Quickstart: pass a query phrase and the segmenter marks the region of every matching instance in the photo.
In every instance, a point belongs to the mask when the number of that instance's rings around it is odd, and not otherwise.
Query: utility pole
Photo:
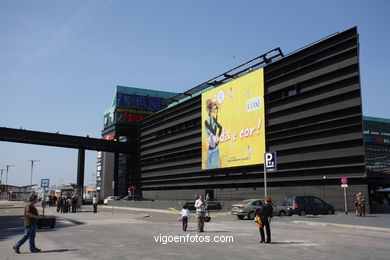
[[[33,170],[34,162],[40,162],[40,160],[29,160],[31,163],[31,170],[30,183],[31,189],[32,187],[32,182]]]
[[[13,165],[5,165],[6,169],[6,184],[5,191],[8,192],[8,172],[10,167],[16,167]]]
[[[1,172],[0,185],[4,184],[2,182],[2,178],[4,169],[0,169]]]
[[[3,190],[1,188],[1,185],[3,185],[2,180],[3,173],[4,169],[0,169],[1,173],[0,184],[0,191],[1,189],[0,193],[0,200],[2,198]]]

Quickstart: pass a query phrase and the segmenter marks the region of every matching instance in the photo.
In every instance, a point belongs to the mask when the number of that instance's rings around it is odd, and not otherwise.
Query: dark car
[[[287,215],[292,216],[290,215],[297,214],[303,216],[307,214],[311,214],[315,215],[320,214],[334,214],[335,210],[333,206],[329,204],[317,197],[311,196],[288,196],[284,198],[283,205],[287,207]]]

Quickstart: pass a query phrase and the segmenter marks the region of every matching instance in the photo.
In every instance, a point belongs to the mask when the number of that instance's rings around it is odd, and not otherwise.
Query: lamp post
[[[10,167],[14,167],[14,165],[5,165],[6,169],[6,184],[5,191],[8,192],[8,172]]]
[[[0,188],[1,192],[0,190],[0,200],[2,197],[3,190],[1,190],[1,184],[2,186],[3,182],[2,184],[2,178],[4,169],[0,169],[1,173],[0,182]]]
[[[32,182],[33,170],[34,162],[40,162],[40,160],[29,160],[31,163],[31,169],[30,184],[32,190]]]
[[[4,184],[2,182],[2,178],[4,169],[0,169],[1,173],[0,181],[0,185]]]
[[[325,201],[326,199],[325,194],[325,190],[326,178],[328,177],[324,176],[323,177],[323,181],[324,179],[323,186],[323,197]]]

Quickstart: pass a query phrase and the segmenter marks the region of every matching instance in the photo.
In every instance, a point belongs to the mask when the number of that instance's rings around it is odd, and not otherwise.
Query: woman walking
[[[261,239],[260,243],[271,243],[270,219],[271,217],[272,219],[273,208],[271,204],[271,198],[267,196],[264,198],[264,202],[260,209],[259,207],[256,211],[256,218],[260,218],[261,224],[260,226],[259,224],[259,228]],[[265,227],[267,235],[267,240],[265,240],[264,227]]]

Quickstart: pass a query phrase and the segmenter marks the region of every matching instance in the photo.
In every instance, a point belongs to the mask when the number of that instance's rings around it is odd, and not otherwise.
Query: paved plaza
[[[23,233],[22,223],[23,203],[1,201],[0,206],[0,245],[1,259],[162,259],[321,259],[387,259],[390,251],[390,215],[368,215],[365,219],[341,213],[329,216],[310,216],[274,217],[272,223],[272,244],[260,244],[257,226],[252,220],[238,220],[227,212],[212,212],[212,221],[206,224],[204,233],[196,233],[195,214],[191,217],[188,232],[182,232],[177,213],[167,210],[123,209],[99,205],[98,213],[93,215],[91,206],[84,206],[81,213],[57,214],[54,208],[48,208],[46,212],[57,217],[57,226],[53,229],[45,228],[38,231],[36,241],[38,247],[42,249],[42,253],[31,254],[28,250],[28,242],[21,247],[22,254],[18,255],[12,250],[12,246]]]

